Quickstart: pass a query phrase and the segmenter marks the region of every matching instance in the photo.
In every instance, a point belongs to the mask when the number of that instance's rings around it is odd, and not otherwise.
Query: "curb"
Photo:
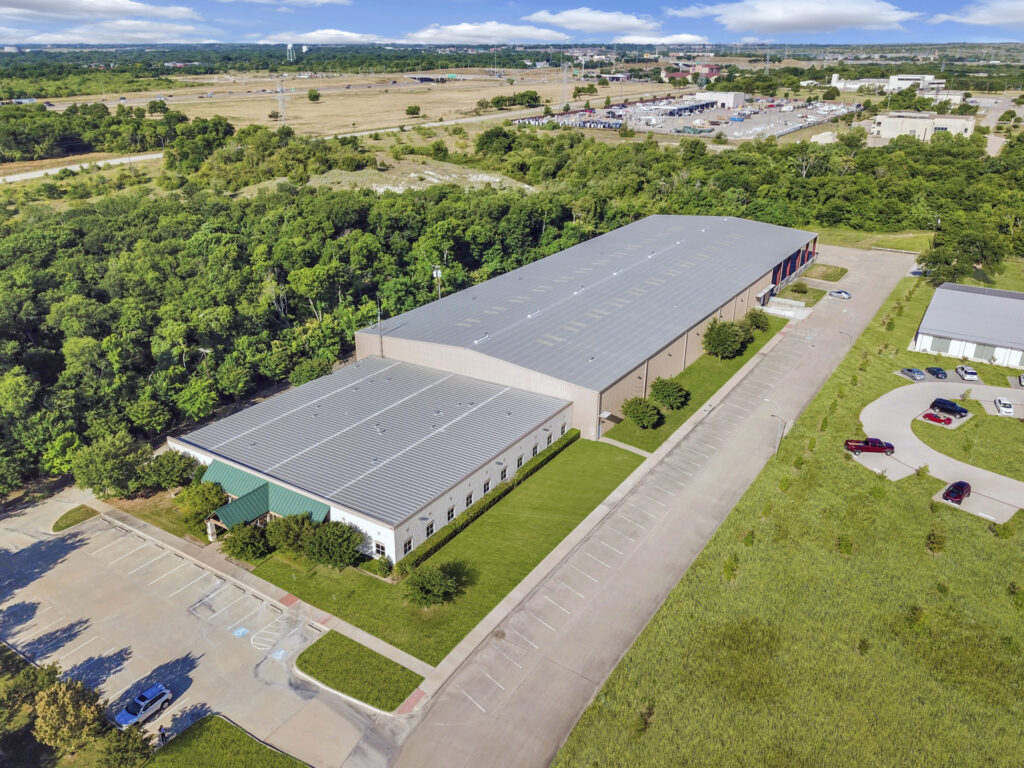
[[[359,699],[331,687],[299,669],[294,661],[291,665],[291,670],[295,676],[318,687],[326,692],[336,695],[347,701],[347,702],[360,708],[368,710],[374,714],[389,716],[395,716],[395,712],[388,712],[368,704]]]

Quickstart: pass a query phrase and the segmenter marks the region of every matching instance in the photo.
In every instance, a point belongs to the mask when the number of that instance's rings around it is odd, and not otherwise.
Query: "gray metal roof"
[[[394,527],[567,406],[568,402],[403,362],[370,357],[301,386],[286,391],[182,437],[178,441],[239,464]]]
[[[597,391],[607,388],[702,320],[766,272],[815,237],[814,233],[741,219],[725,217],[654,215],[382,322],[382,335],[463,347]],[[378,333],[376,324],[364,332]]]
[[[978,343],[992,346],[1024,350],[1024,293],[944,283],[937,288],[921,322],[919,333],[931,336]]]

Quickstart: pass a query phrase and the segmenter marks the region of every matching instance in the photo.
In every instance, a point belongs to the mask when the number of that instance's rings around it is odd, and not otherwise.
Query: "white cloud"
[[[120,19],[81,25],[51,32],[38,33],[23,39],[24,43],[55,44],[92,43],[157,43],[216,42],[209,39],[210,30],[191,25],[144,20]]]
[[[708,38],[698,35],[681,33],[679,34],[653,35],[624,35],[614,38],[613,42],[625,44],[646,45],[663,45],[708,43]]]
[[[772,38],[764,39],[754,36],[745,36],[740,39],[739,44],[760,44],[765,43],[772,42]]]
[[[733,2],[689,6],[678,9],[667,9],[667,15],[685,18],[711,17],[732,32],[751,31],[765,33],[795,33],[827,32],[848,28],[856,28],[872,30],[898,29],[902,23],[920,17],[922,13],[905,11],[884,0],[835,0],[825,3],[815,0],[740,0]]]
[[[542,10],[524,17],[523,20],[547,24],[584,32],[602,32],[635,33],[657,31],[661,24],[651,19],[617,11],[612,12],[596,10],[586,7],[579,8],[556,12]]]
[[[376,35],[350,32],[336,29],[325,28],[305,33],[284,32],[262,38],[258,42],[262,44],[297,43],[324,44],[339,44],[384,42],[384,39]]]
[[[223,3],[245,2],[266,5],[275,5],[282,4],[295,6],[312,7],[317,7],[325,5],[350,5],[353,0],[217,0]]]
[[[965,24],[991,26],[1006,26],[1015,27],[1024,26],[1024,3],[1019,0],[983,0],[967,5],[955,12],[948,14],[938,14],[930,19],[929,23],[936,24],[948,21]]]
[[[450,25],[441,25],[435,24],[407,35],[402,42],[428,44],[466,44],[470,45],[536,41],[553,42],[567,41],[570,37],[560,32],[535,26],[507,24],[494,21],[479,23],[465,23]]]
[[[135,0],[0,0],[0,18],[9,19],[50,19],[54,18],[62,20],[81,19],[122,19],[128,17],[143,17],[167,19],[197,19],[201,17],[189,7],[171,5],[167,6],[142,3]]]

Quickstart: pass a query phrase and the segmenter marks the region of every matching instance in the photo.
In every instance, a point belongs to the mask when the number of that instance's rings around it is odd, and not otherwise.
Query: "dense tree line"
[[[680,213],[742,216],[788,226],[846,226],[865,230],[937,229],[935,247],[928,256],[935,279],[962,274],[979,263],[995,270],[1007,254],[1024,255],[1024,138],[1011,139],[999,157],[986,156],[983,137],[936,136],[931,145],[904,138],[877,149],[864,147],[864,131],[852,131],[833,145],[756,141],[713,155],[698,138],[663,147],[652,140],[609,144],[585,138],[577,131],[493,128],[480,135],[471,154],[452,154],[449,159],[513,176],[536,190],[465,190],[450,184],[400,193],[314,187],[300,182],[324,169],[374,161],[357,140],[299,140],[288,130],[220,128],[222,146],[180,132],[196,122],[180,125],[161,190],[139,186],[57,210],[46,204],[27,204],[0,227],[0,494],[39,474],[66,472],[84,446],[134,445],[123,437],[153,439],[175,426],[194,422],[270,383],[304,379],[352,350],[353,333],[377,319],[377,301],[386,317],[430,301],[434,294],[433,265],[442,264],[444,293],[458,290],[652,213]],[[292,176],[252,196],[231,196],[240,183]]]

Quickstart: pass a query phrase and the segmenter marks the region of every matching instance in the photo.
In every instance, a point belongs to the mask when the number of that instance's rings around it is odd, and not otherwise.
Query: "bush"
[[[209,482],[198,482],[186,488],[176,496],[174,502],[183,515],[183,522],[195,535],[202,536],[205,532],[205,521],[208,516],[227,503],[228,499],[227,495],[218,484]]]
[[[754,330],[763,332],[769,330],[770,326],[770,321],[766,312],[758,308],[752,308],[746,314],[745,319],[748,325]]]
[[[444,603],[454,598],[459,589],[457,579],[446,571],[443,566],[437,566],[429,564],[423,564],[411,570],[405,581],[407,596],[412,603],[422,606]]]
[[[634,422],[642,429],[648,429],[656,427],[661,423],[662,415],[658,408],[649,400],[645,398],[635,397],[626,400],[622,406],[623,414]]]
[[[168,450],[155,456],[140,467],[136,489],[166,490],[175,487],[187,485],[191,482],[198,469],[198,462],[189,455],[173,450]]]
[[[283,517],[274,517],[268,523],[265,530],[268,544],[274,549],[282,549],[300,552],[304,550],[307,538],[312,535],[315,524],[308,513]]]
[[[310,102],[319,102],[321,95],[318,90],[312,88],[307,91],[307,97]]]
[[[54,685],[60,678],[60,670],[57,664],[51,664],[46,666],[38,667],[34,665],[24,666],[11,681],[1,702],[0,710],[5,710],[10,714],[15,714],[22,706],[33,706],[38,694]]]
[[[332,368],[332,362],[324,358],[315,357],[301,361],[294,367],[289,377],[289,382],[294,386],[298,386],[305,383],[330,373]]]
[[[72,754],[85,746],[98,735],[103,721],[103,711],[98,701],[99,693],[85,686],[80,680],[69,679],[56,683],[37,694],[35,704],[36,718],[32,733],[39,742],[52,748],[60,755]]]
[[[151,757],[153,752],[152,737],[136,725],[123,730],[114,729],[108,733],[103,742],[101,750],[100,767],[105,768],[136,768],[144,763]]]
[[[234,527],[223,540],[222,552],[232,558],[254,562],[259,560],[267,555],[272,551],[263,528],[253,525],[240,524]]]
[[[801,295],[807,294],[809,291],[809,287],[805,282],[801,281],[797,281],[792,284],[791,289],[793,293]]]
[[[354,526],[344,523],[332,521],[322,523],[313,527],[304,542],[304,554],[314,562],[332,566],[339,569],[355,564],[360,557],[360,551],[365,541],[365,535]]]
[[[740,355],[752,338],[752,334],[749,328],[739,323],[728,321],[723,321],[716,318],[711,321],[703,337],[703,349],[709,354],[720,359],[731,359]]]
[[[421,110],[420,106],[414,105],[408,105],[405,110],[405,114],[408,116],[416,116],[420,115]]]
[[[679,382],[674,379],[659,378],[654,380],[651,386],[651,399],[671,410],[677,410],[684,407],[689,400],[690,394]]]
[[[367,571],[383,578],[389,577],[394,569],[391,559],[387,555],[383,555],[378,558],[370,560],[362,566]]]
[[[946,539],[945,535],[937,531],[933,530],[926,536],[926,547],[933,553],[939,553],[944,550],[946,543]]]

